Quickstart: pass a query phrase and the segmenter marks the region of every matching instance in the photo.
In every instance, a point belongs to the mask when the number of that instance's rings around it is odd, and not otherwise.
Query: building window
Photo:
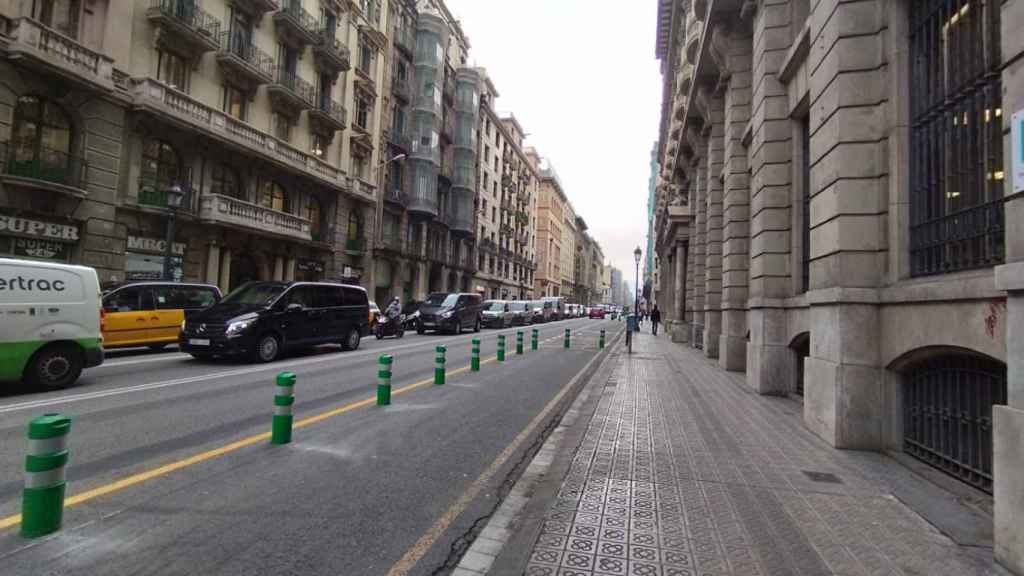
[[[356,122],[357,126],[365,131],[369,130],[370,119],[372,111],[372,102],[366,95],[359,95],[356,99]]]
[[[359,178],[365,180],[367,179],[368,171],[368,158],[364,151],[360,149],[353,149],[352,156],[352,170],[354,175]]]
[[[996,265],[1004,260],[1003,159],[1001,92],[1000,3],[958,0],[921,0],[911,3],[911,64],[910,245],[911,275],[922,276]]]
[[[211,176],[211,193],[245,200],[237,173],[235,169],[223,163],[220,163],[214,166]]]
[[[153,188],[157,191],[166,191],[170,186],[181,183],[181,163],[179,155],[171,145],[163,141],[151,138],[144,142],[142,155],[141,178],[144,186]]]
[[[349,213],[348,222],[348,240],[352,242],[358,242],[362,237],[362,220],[357,210],[352,209]]]
[[[188,92],[189,65],[184,58],[172,52],[158,49],[157,51],[158,69],[157,78],[172,88],[184,92]]]
[[[14,125],[11,144],[11,163],[6,170],[12,174],[65,183],[69,183],[68,178],[72,173],[72,165],[70,153],[73,137],[70,120],[63,109],[49,101],[36,96],[23,96],[18,99],[14,115]]]
[[[246,116],[248,99],[246,94],[236,86],[231,84],[224,84],[224,98],[223,109],[225,113],[239,120],[245,121]]]
[[[322,213],[320,201],[316,197],[310,196],[307,198],[306,213],[306,219],[310,221],[310,226],[311,236],[314,241],[321,241],[321,231]]]
[[[271,180],[263,181],[261,193],[260,203],[263,207],[282,212],[290,213],[290,199],[286,190],[279,184]]]
[[[291,119],[284,115],[276,113],[272,114],[272,130],[275,137],[285,142],[290,142],[292,123]]]
[[[71,38],[78,39],[78,35],[81,5],[80,0],[34,0],[32,4],[33,8],[32,12],[33,17],[45,25]]]
[[[359,54],[358,66],[360,71],[371,78],[373,78],[374,74],[373,65],[375,57],[375,49],[368,44],[365,40],[360,39],[358,44]]]
[[[330,142],[324,135],[314,133],[311,137],[311,148],[310,150],[312,155],[322,160],[326,160]]]

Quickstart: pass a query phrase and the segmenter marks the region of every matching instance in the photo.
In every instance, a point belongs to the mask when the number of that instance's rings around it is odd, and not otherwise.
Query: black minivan
[[[419,321],[417,325],[417,333],[422,334],[428,330],[445,331],[458,334],[465,330],[480,331],[482,320],[482,298],[479,294],[471,293],[434,293],[429,295],[419,308]]]
[[[261,282],[248,282],[234,290],[218,303],[188,318],[183,325],[179,343],[181,350],[201,359],[217,356],[244,356],[259,362],[271,362],[285,351],[336,342],[345,350],[355,350],[369,330],[369,306],[366,291],[358,286],[316,282]]]

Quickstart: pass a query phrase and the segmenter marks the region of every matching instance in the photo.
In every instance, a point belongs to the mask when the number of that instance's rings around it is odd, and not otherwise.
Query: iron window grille
[[[1002,155],[1001,63],[998,2],[975,0],[917,0],[911,3],[911,136],[910,251],[912,276],[922,276],[992,266],[1004,260],[1003,160]]]

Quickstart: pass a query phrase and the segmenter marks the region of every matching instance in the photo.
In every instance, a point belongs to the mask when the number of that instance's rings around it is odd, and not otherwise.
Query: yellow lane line
[[[270,431],[248,436],[220,447],[203,452],[136,474],[121,479],[72,496],[65,499],[64,508],[69,508],[96,498],[117,492],[138,484],[163,476],[175,471],[213,459],[269,439]],[[351,403],[296,421],[292,428],[302,428],[338,415],[376,403],[375,396]],[[433,377],[416,382],[393,391],[392,396],[399,395],[433,383]],[[19,525],[21,521],[21,514],[16,514],[0,519],[0,530]],[[448,377],[469,371],[469,365],[447,372]],[[496,357],[481,359],[481,365],[496,361]]]

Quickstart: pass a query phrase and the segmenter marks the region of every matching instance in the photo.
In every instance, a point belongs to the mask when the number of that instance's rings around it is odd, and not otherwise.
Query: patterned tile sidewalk
[[[526,573],[531,576],[626,575],[630,576],[819,575],[944,575],[1005,574],[993,565],[990,547],[960,547],[891,495],[891,487],[907,479],[908,471],[882,454],[834,450],[802,427],[797,405],[792,400],[757,396],[745,388],[742,374],[724,372],[697,351],[641,334],[631,357],[622,354],[604,387],[595,412],[532,551]]]

